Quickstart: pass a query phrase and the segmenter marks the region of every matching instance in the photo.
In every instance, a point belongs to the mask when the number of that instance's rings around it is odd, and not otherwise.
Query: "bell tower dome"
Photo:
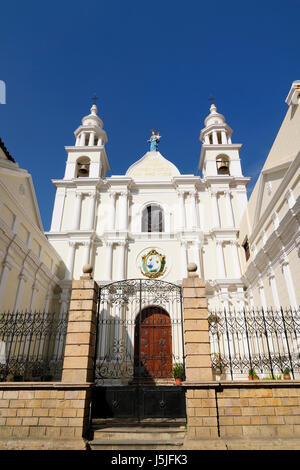
[[[104,178],[108,170],[110,169],[105,149],[105,145],[108,141],[106,133],[103,128],[103,123],[98,114],[98,109],[95,103],[93,104],[90,110],[90,114],[82,118],[82,124],[74,131],[75,139],[75,145],[65,147],[68,154],[64,179],[70,180],[76,178]]]
[[[204,177],[217,176],[230,176],[243,177],[242,173],[239,155],[241,144],[233,144],[231,139],[233,131],[226,122],[225,117],[217,111],[215,104],[212,104],[210,108],[210,113],[204,121],[205,126],[200,133],[200,140],[202,143],[202,151],[201,151],[199,167],[202,171]]]

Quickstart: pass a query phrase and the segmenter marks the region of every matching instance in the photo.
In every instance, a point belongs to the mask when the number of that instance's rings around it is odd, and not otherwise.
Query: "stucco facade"
[[[31,176],[26,170],[20,169],[1,141],[0,156],[0,258],[1,262],[0,281],[0,306],[1,312],[8,311],[12,312],[21,311],[57,311],[59,307],[60,290],[59,286],[60,278],[64,276],[64,267],[61,259],[45,237],[43,229]]]
[[[300,269],[299,256],[300,241],[299,228],[300,186],[299,182],[300,174],[300,99],[300,82],[293,82],[286,101],[288,110],[273,144],[248,203],[247,209],[243,216],[240,227],[239,243],[242,248],[247,241],[249,248],[249,257],[247,261],[244,252],[241,257],[243,274],[249,304],[258,307],[289,307],[296,308],[300,305],[299,281]]]
[[[180,174],[178,168],[158,151],[150,151],[133,163],[124,175],[105,176],[110,167],[105,149],[107,138],[101,119],[97,115],[97,108],[94,104],[90,114],[82,119],[82,124],[75,132],[75,145],[66,147],[68,156],[64,178],[53,182],[57,189],[51,228],[46,234],[53,247],[63,259],[67,268],[65,279],[62,283],[63,293],[67,299],[71,279],[79,279],[84,264],[93,264],[95,280],[100,283],[135,278],[147,278],[142,269],[142,258],[152,250],[165,257],[165,267],[159,279],[179,284],[187,274],[187,262],[197,263],[199,275],[205,279],[208,297],[211,305],[225,306],[231,304],[243,305],[244,299],[238,243],[239,223],[247,204],[246,187],[250,178],[243,177],[239,155],[241,144],[231,144],[232,131],[214,105],[212,105],[199,139],[203,143],[199,166],[203,173],[203,177],[187,174]],[[159,228],[143,227],[143,217],[152,210],[156,210],[161,224]]]

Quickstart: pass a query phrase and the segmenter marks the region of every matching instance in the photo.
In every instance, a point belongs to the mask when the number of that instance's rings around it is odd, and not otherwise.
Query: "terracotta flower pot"
[[[175,378],[175,381],[176,385],[181,385],[182,383],[182,379],[180,378]]]
[[[289,374],[284,374],[283,376],[284,380],[291,380],[291,375]]]

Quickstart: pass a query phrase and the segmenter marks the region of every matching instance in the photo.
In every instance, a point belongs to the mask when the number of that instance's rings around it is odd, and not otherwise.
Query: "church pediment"
[[[180,173],[176,166],[161,155],[160,152],[155,151],[151,151],[146,153],[142,158],[129,167],[125,175],[132,177],[130,178],[144,180],[147,179],[154,180],[168,179],[180,175]]]

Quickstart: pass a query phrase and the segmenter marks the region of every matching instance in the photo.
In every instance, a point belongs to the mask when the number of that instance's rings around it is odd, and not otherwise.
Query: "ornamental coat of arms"
[[[152,278],[156,278],[164,274],[166,270],[166,262],[165,255],[160,254],[155,250],[150,250],[146,255],[142,256],[142,265],[140,269],[143,275]]]

